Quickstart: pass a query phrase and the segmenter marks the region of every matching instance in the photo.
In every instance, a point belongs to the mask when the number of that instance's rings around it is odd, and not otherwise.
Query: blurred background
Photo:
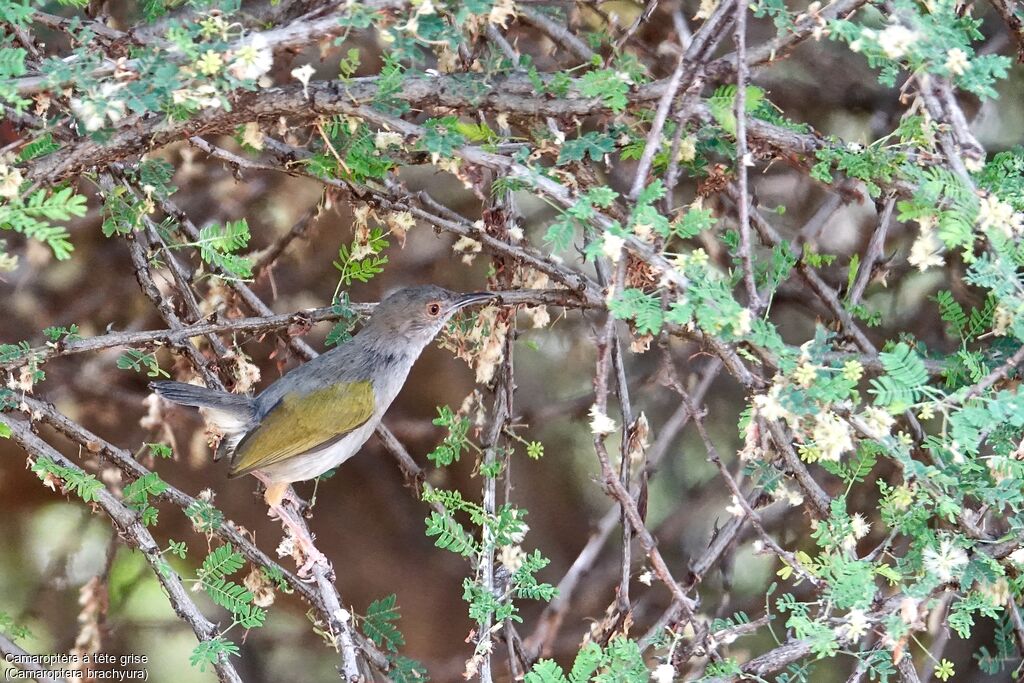
[[[174,615],[140,555],[115,544],[106,518],[41,486],[14,443],[0,440],[0,608],[35,634],[25,645],[34,652],[68,652],[77,638],[81,588],[97,573],[109,575],[109,606],[102,636],[106,652],[147,654],[151,681],[185,683],[216,680],[186,664],[196,639]],[[403,484],[399,469],[373,437],[360,454],[318,487],[311,528],[337,569],[339,593],[358,614],[373,600],[396,592],[408,656],[424,661],[435,680],[459,679],[471,647],[464,642],[472,627],[460,596],[468,565],[424,536],[426,509]],[[546,455],[537,462],[518,452],[512,463],[513,502],[529,510],[526,549],[539,548],[553,561],[540,578],[557,583],[613,504],[601,491],[586,410],[590,407],[596,316],[552,310],[552,324],[538,330],[523,316],[515,348],[516,406],[522,437],[543,441]],[[41,344],[43,327],[76,324],[84,338],[110,331],[159,329],[165,325],[136,285],[125,242],[103,237],[95,201],[90,214],[70,227],[76,251],[70,261],[54,262],[46,248],[7,232],[8,251],[21,257],[18,269],[0,279],[0,342]],[[851,142],[867,143],[891,131],[905,110],[896,91],[881,87],[863,59],[827,39],[804,44],[788,59],[752,77],[788,116]],[[198,226],[246,217],[257,250],[270,244],[323,201],[321,186],[310,180],[246,170],[240,177],[186,144],[154,151],[177,167],[175,200]],[[677,578],[705,550],[716,528],[728,521],[728,495],[689,428],[659,442],[666,453],[651,480],[648,522]],[[35,394],[113,443],[134,451],[170,435],[143,428],[148,377],[115,367],[120,349],[50,360]],[[848,255],[860,251],[878,218],[871,200],[838,202],[820,185],[780,163],[753,173],[754,192],[764,208],[785,207],[771,221],[791,238],[817,213],[824,219],[809,239],[822,252],[838,254],[835,284],[844,279]],[[261,548],[271,553],[282,536],[279,524],[268,519],[254,479],[226,480],[227,463],[212,463],[199,418],[193,410],[167,408],[176,457],[157,462],[140,455],[164,480],[193,494],[208,487],[224,515],[250,530]],[[338,281],[336,250],[352,240],[350,205],[337,196],[254,289],[278,313],[328,305]],[[299,598],[279,595],[264,629],[229,635],[243,647],[237,666],[247,682],[333,679],[336,658],[313,634]],[[423,356],[385,420],[421,465],[444,433],[430,423],[440,404],[457,408],[474,388],[472,370],[435,344]],[[871,285],[866,304],[885,313],[884,325],[869,332],[876,341],[905,329],[937,349],[951,348],[928,296],[948,285],[944,272],[911,273],[905,257],[914,234],[895,224],[885,253],[892,254],[890,286]],[[393,244],[385,273],[347,291],[353,302],[375,301],[394,287],[429,282],[464,291],[479,288],[486,281],[487,255],[465,268],[451,249],[453,238],[421,225],[411,231],[403,248]],[[756,617],[777,568],[742,535],[718,570],[708,575],[699,589],[704,605],[718,605],[722,617],[739,610]],[[619,566],[617,530],[573,598],[551,655],[563,661],[615,597]],[[1019,70],[1014,70],[995,103],[964,102],[976,133],[990,154],[1019,144],[1024,123]],[[654,443],[680,408],[673,394],[657,383],[655,353],[627,353],[627,373],[636,409],[648,414]],[[676,39],[671,14],[695,15],[697,2],[663,2],[629,45],[660,79],[670,73],[675,58],[658,47]],[[712,436],[731,466],[741,442],[735,425],[745,400],[736,384],[722,375],[705,396]],[[272,75],[283,83],[294,64],[318,63],[318,78],[332,78],[343,50],[356,45],[364,51],[360,75],[378,72],[381,46],[356,34],[345,45],[278,57]],[[435,197],[466,217],[479,217],[481,204],[455,177],[428,169],[402,169],[399,176],[412,188],[429,187]],[[808,340],[821,313],[800,289],[782,289],[771,310],[789,342]],[[239,335],[235,341],[261,370],[260,389],[295,364],[277,336]],[[548,40],[527,25],[513,24],[507,36],[520,51],[531,54],[542,71],[559,68]],[[470,457],[443,471],[428,467],[428,482],[478,497],[481,483]],[[765,515],[786,547],[800,548],[808,521],[799,508],[774,506]],[[201,551],[206,543],[180,511],[162,505],[157,540],[182,540]],[[527,237],[539,244],[551,212],[546,204],[519,193]],[[635,634],[643,633],[668,605],[668,592],[655,588],[637,602]],[[684,381],[693,386],[710,359],[696,348],[679,342],[673,352]],[[969,658],[970,643],[954,643],[946,652],[964,681],[980,675]],[[1013,52],[1001,23],[992,15],[981,51]],[[632,182],[632,161],[594,168],[620,190]],[[610,30],[596,12],[562,3],[574,21],[598,31]],[[628,25],[640,7],[629,2],[604,2],[596,6]],[[733,646],[740,661],[773,641],[748,638]],[[530,634],[543,606],[524,602],[522,634]],[[750,44],[775,33],[768,21],[751,21]],[[304,338],[320,351],[331,324],[316,325]],[[185,368],[182,361],[161,350],[160,366],[174,375]],[[131,7],[109,7],[116,25],[133,22]],[[213,621],[227,617],[197,592],[194,596]],[[848,670],[816,671],[815,681],[845,680]],[[117,485],[117,474],[84,457],[108,484]],[[39,35],[59,50],[59,35]],[[4,125],[2,144],[10,143],[13,130]],[[308,499],[314,486],[307,482],[298,491]],[[689,198],[695,191],[694,178],[684,180]],[[237,150],[231,137],[214,142]],[[185,575],[195,568],[173,560]]]

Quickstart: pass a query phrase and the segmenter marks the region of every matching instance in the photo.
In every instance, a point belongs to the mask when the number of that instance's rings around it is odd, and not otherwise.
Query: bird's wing
[[[237,446],[230,476],[238,476],[277,463],[334,441],[362,425],[370,418],[374,409],[374,394],[371,382],[362,381],[337,384],[305,394],[291,393],[285,395],[264,417],[260,425],[245,436]]]

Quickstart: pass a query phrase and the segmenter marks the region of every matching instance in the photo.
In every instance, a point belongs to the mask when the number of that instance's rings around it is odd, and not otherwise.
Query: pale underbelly
[[[329,446],[311,450],[283,461],[259,469],[275,483],[289,483],[313,479],[336,467],[356,454],[374,431],[376,420],[370,421]]]

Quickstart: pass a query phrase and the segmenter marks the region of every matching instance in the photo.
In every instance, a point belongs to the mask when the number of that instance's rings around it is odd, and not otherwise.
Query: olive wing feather
[[[305,394],[288,393],[266,414],[258,427],[250,432],[238,443],[230,476],[237,476],[272,465],[334,441],[362,425],[370,418],[374,410],[374,394],[370,381],[337,384]]]

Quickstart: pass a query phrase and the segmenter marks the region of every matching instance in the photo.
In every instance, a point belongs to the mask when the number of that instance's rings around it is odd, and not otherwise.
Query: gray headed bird
[[[284,375],[255,396],[228,393],[179,382],[159,381],[150,385],[163,398],[179,404],[203,408],[208,420],[224,434],[218,453],[226,453],[231,459],[230,477],[253,474],[266,485],[265,499],[272,515],[279,517],[288,528],[306,560],[299,572],[304,576],[316,562],[327,561],[304,530],[281,505],[290,483],[316,478],[355,455],[373,432],[402,387],[414,362],[453,314],[464,307],[495,298],[487,292],[460,294],[433,285],[399,289],[381,302],[355,337]]]

